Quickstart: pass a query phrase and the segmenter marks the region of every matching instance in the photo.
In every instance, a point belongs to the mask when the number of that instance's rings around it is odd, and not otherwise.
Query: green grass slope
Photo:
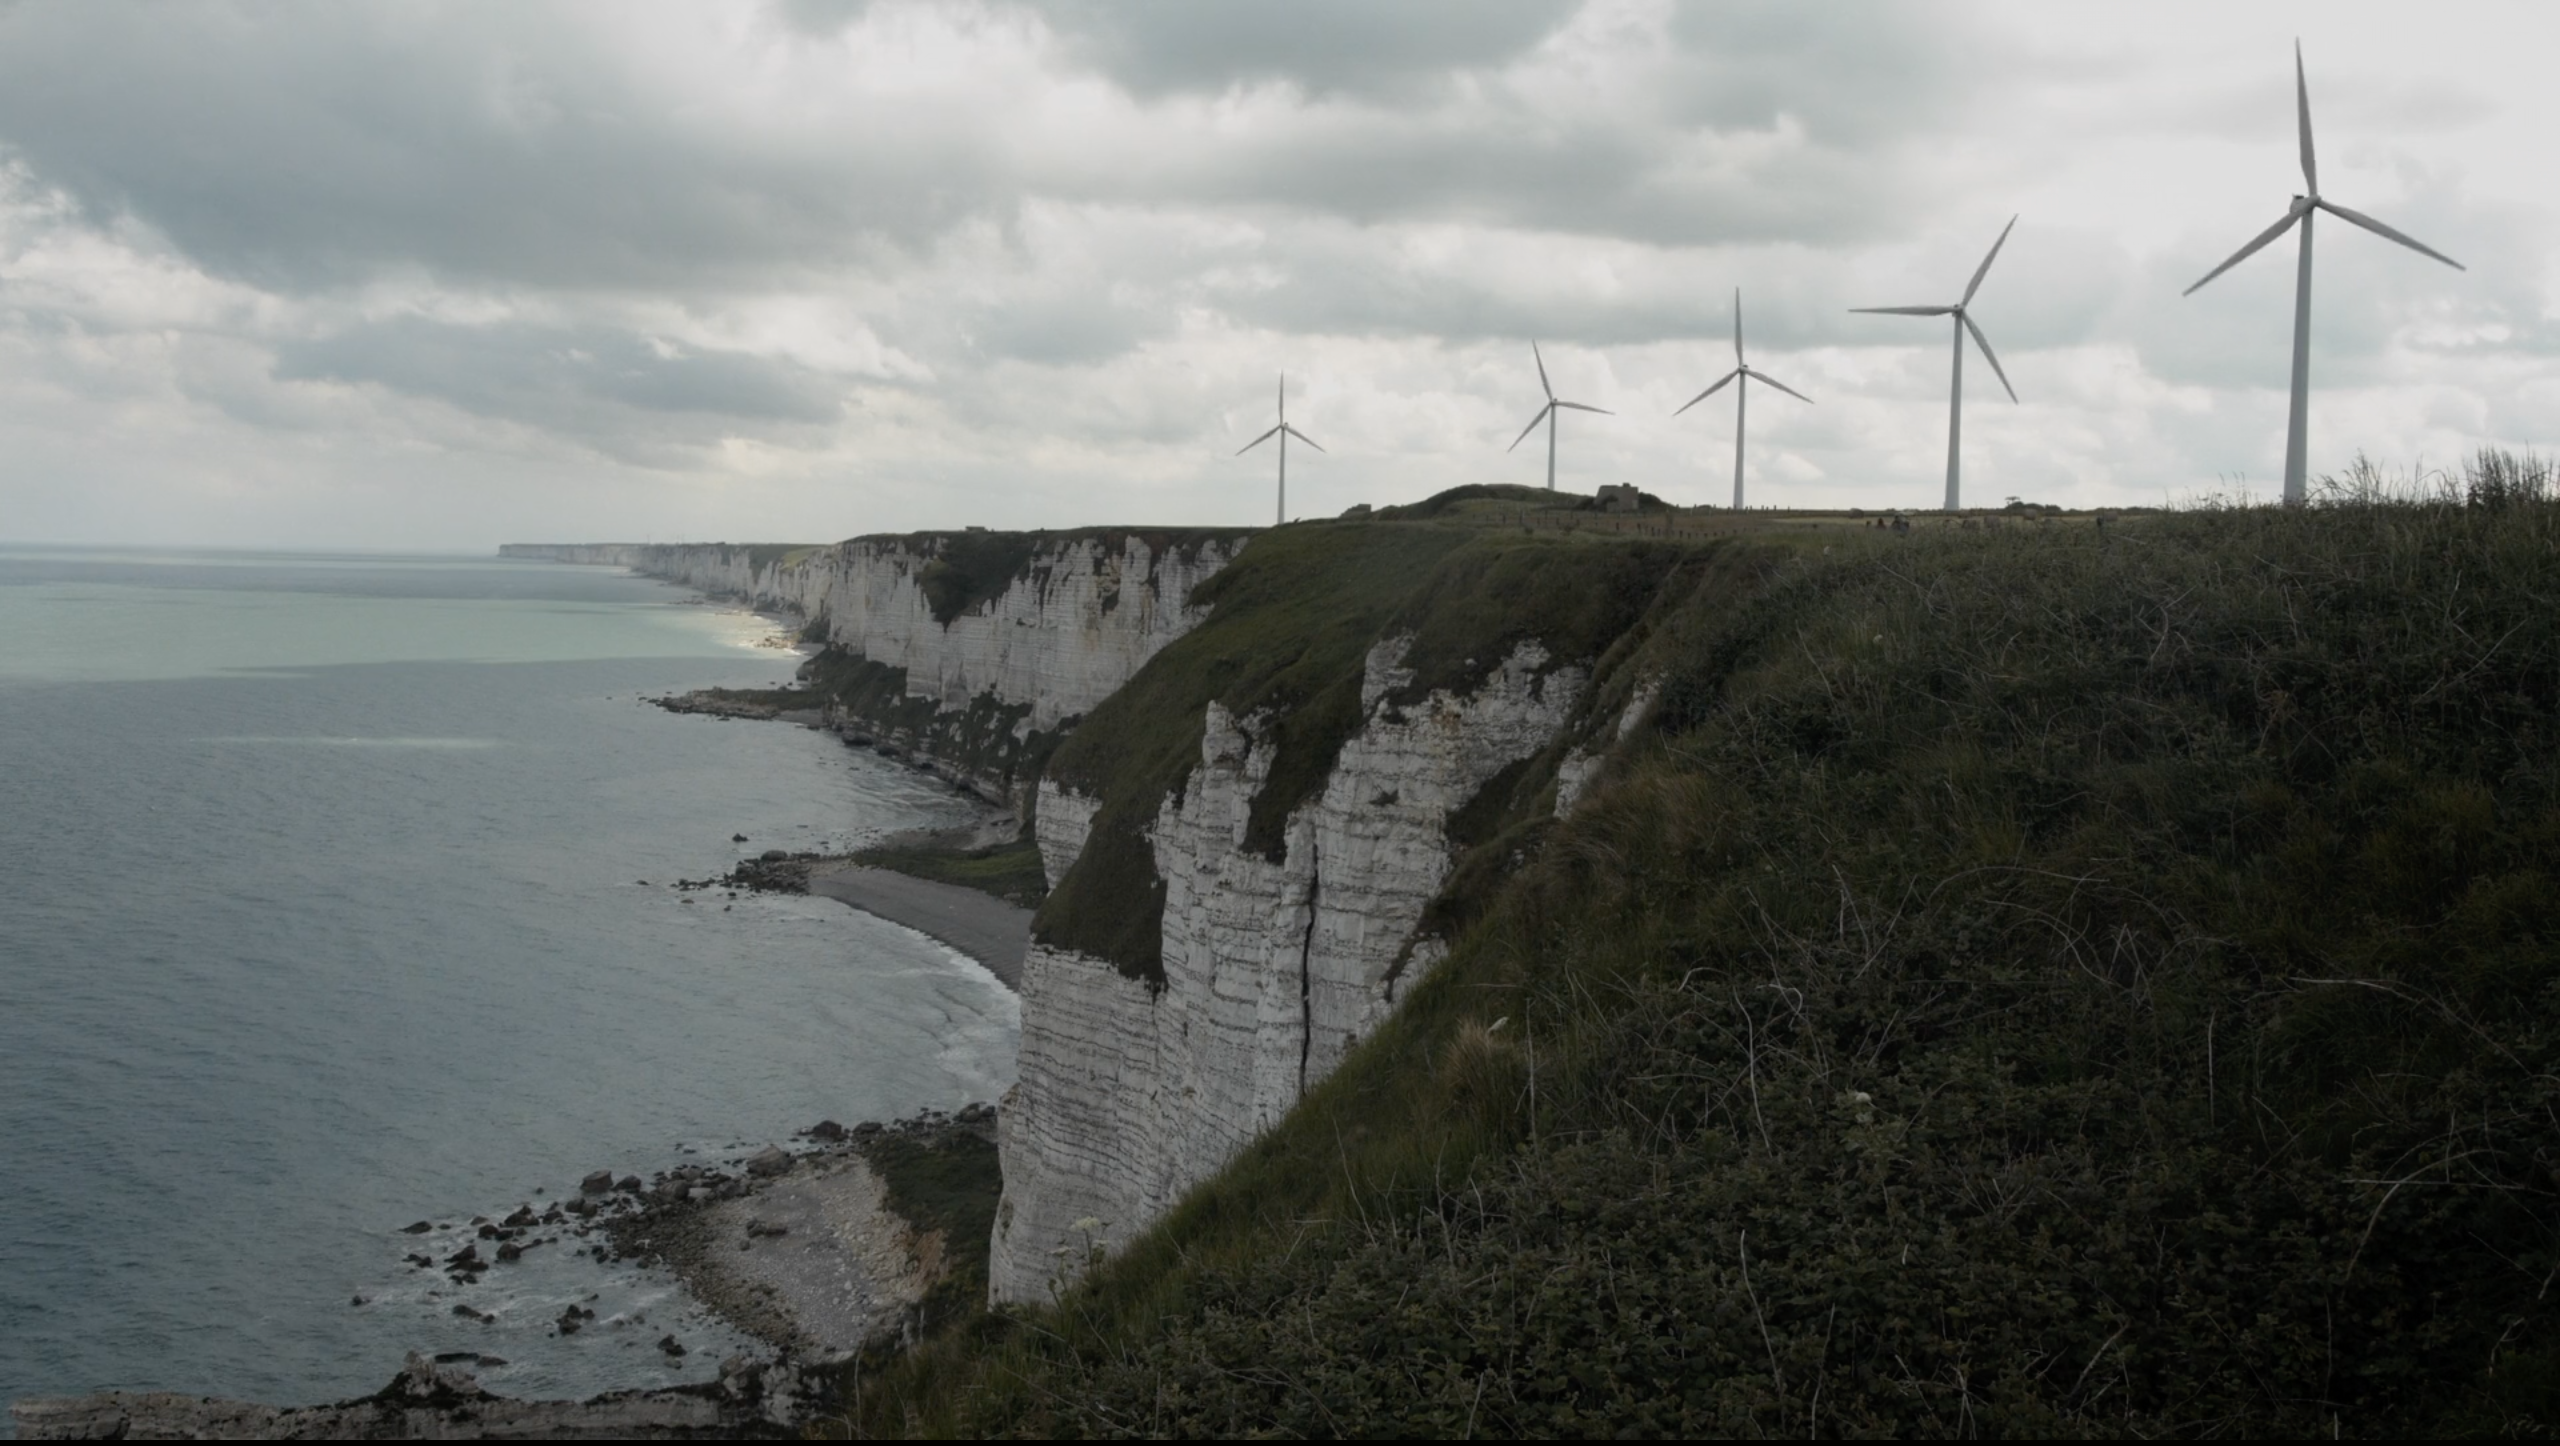
[[[1623,543],[1436,523],[1336,522],[1285,528],[1262,534],[1192,595],[1211,613],[1087,717],[1048,760],[1046,777],[1101,802],[1082,855],[1051,894],[1034,924],[1035,939],[1111,960],[1132,977],[1159,981],[1163,889],[1146,836],[1167,796],[1177,796],[1199,758],[1207,706],[1218,702],[1239,718],[1261,717],[1276,753],[1249,820],[1246,845],[1277,859],[1288,816],[1319,793],[1345,742],[1360,728],[1364,661],[1375,643],[1404,634],[1415,639],[1405,663],[1415,676],[1397,697],[1417,702],[1435,689],[1471,690],[1521,641],[1536,638],[1549,650],[1550,666],[1590,662],[1628,630],[1698,546],[1665,542]]]
[[[1287,1121],[1054,1308],[978,1319],[866,1381],[857,1425],[871,1434],[1086,1435],[2238,1435],[2547,1434],[2560,1415],[2560,759],[2560,507],[2533,502],[2185,513],[2117,524],[1850,537],[1824,550],[1720,543],[1610,651],[1602,703],[1659,679],[1660,705],[1568,822],[1539,825],[1533,777],[1472,825],[1457,949]]]

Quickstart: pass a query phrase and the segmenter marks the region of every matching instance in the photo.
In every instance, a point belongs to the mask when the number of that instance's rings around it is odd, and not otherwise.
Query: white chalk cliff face
[[[1498,771],[1546,747],[1572,714],[1589,682],[1582,668],[1539,669],[1549,660],[1537,643],[1524,643],[1464,698],[1444,691],[1399,708],[1386,695],[1411,682],[1400,663],[1410,643],[1395,639],[1370,651],[1363,684],[1364,726],[1346,743],[1321,793],[1290,816],[1279,863],[1245,847],[1248,812],[1275,758],[1259,719],[1209,707],[1200,760],[1178,800],[1167,798],[1150,833],[1156,869],[1166,883],[1160,992],[1093,956],[1034,943],[1025,964],[1018,1084],[1000,1109],[999,1144],[1005,1186],[993,1240],[990,1292],[996,1301],[1040,1301],[1098,1245],[1110,1250],[1137,1235],[1188,1188],[1217,1170],[1325,1076],[1438,958],[1438,942],[1413,936],[1454,863],[1445,825]],[[1093,805],[1044,783],[1039,842],[1053,882],[1080,850]]]
[[[908,696],[931,699],[945,712],[967,709],[981,695],[1007,705],[1030,705],[1027,729],[1048,729],[1090,710],[1206,615],[1187,601],[1193,589],[1232,560],[1246,536],[1182,536],[1159,548],[1139,532],[1074,534],[1039,539],[1007,589],[945,623],[936,620],[920,580],[935,556],[930,538],[861,538],[758,565],[750,549],[726,544],[509,546],[502,555],[620,566],[827,621],[829,641],[871,661],[905,670]]]

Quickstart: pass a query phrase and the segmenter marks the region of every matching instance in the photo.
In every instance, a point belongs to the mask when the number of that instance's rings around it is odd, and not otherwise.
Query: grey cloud
[[[352,282],[398,267],[567,288],[641,284],[691,289],[860,257],[867,237],[920,238],[977,209],[995,188],[976,131],[927,117],[891,145],[816,134],[782,145],[686,115],[595,54],[592,37],[530,9],[482,27],[395,7],[168,8],[141,25],[128,14],[91,6],[29,6],[0,11],[0,137],[44,179],[68,189],[95,215],[134,214],[211,270],[290,292]]]
[[[472,414],[595,438],[617,434],[653,417],[658,431],[697,436],[717,435],[742,423],[754,429],[825,423],[840,414],[842,392],[825,378],[781,362],[739,354],[663,348],[624,332],[521,325],[465,327],[406,317],[285,345],[277,352],[274,374],[278,380],[368,384],[442,401]]]
[[[1284,4],[1203,3],[1199,0],[1027,0],[1023,7],[1040,15],[1086,61],[1135,94],[1152,96],[1181,91],[1218,91],[1239,83],[1290,81],[1316,94],[1403,95],[1452,71],[1496,67],[1535,46],[1562,25],[1577,7],[1576,0],[1302,0]]]

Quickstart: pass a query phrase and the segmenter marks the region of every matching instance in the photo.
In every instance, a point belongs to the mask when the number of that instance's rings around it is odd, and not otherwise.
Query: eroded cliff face
[[[717,544],[509,545],[502,556],[619,566],[822,622],[825,643],[897,675],[869,691],[892,695],[842,706],[830,722],[885,741],[996,798],[1018,792],[1013,766],[1031,734],[1054,732],[1101,701],[1205,614],[1187,602],[1193,588],[1230,562],[1250,533],[1098,531],[1054,534],[937,534],[860,538],[831,546],[794,549]],[[955,549],[1004,550],[997,567],[969,575],[951,563]],[[926,710],[896,707],[893,700],[921,700]]]
[[[1438,941],[1416,938],[1425,911],[1453,867],[1447,821],[1500,771],[1546,747],[1573,714],[1589,682],[1581,667],[1552,668],[1542,645],[1524,642],[1463,696],[1445,690],[1399,705],[1409,640],[1397,638],[1369,651],[1362,686],[1363,724],[1343,747],[1318,796],[1291,814],[1276,861],[1247,846],[1249,813],[1277,755],[1264,717],[1237,718],[1210,704],[1197,768],[1160,809],[1149,839],[1165,887],[1160,990],[1096,956],[1035,943],[1025,964],[1019,1082],[1000,1111],[999,1142],[1005,1182],[989,1271],[996,1301],[1041,1300],[1090,1255],[1129,1239],[1279,1118],[1338,1063],[1438,956]],[[1054,883],[1080,850],[1093,806],[1050,784],[1042,790],[1040,845]]]

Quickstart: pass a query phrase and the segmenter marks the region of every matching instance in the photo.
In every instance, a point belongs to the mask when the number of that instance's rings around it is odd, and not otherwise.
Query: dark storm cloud
[[[651,92],[555,15],[528,10],[480,27],[404,7],[170,8],[141,13],[93,6],[31,6],[0,11],[0,136],[44,181],[67,189],[94,215],[133,214],[210,270],[287,292],[348,283],[393,266],[567,288],[631,285],[699,287],[852,256],[867,236],[927,236],[976,205],[986,168],[967,131],[923,123],[893,145],[837,146],[838,137],[807,135],[783,141],[681,114],[680,98]]]
[[[1872,236],[1894,188],[1893,145],[1845,148],[1924,132],[1949,111],[1955,34],[1891,7],[1846,14],[1766,6],[1683,8],[1666,33],[1575,41],[1654,52],[1625,80],[1561,69],[1525,82],[1506,72],[1573,19],[1563,0],[1275,6],[1084,1],[936,10],[794,1],[769,34],[813,75],[886,53],[920,25],[1036,56],[1061,77],[1087,66],[1162,116],[1110,121],[1093,149],[1040,122],[1034,98],[965,66],[921,91],[773,120],[678,93],[565,11],[510,11],[503,22],[397,5],[155,9],[148,25],[112,7],[49,5],[0,10],[0,142],[96,216],[133,215],[210,271],[288,293],[340,287],[411,268],[451,281],[694,292],[770,285],[777,275],[888,266],[974,217],[1009,218],[1027,195],[1139,205],[1275,206],[1366,221],[1449,220],[1668,241]],[[1298,86],[1303,102],[1262,108],[1236,130],[1204,134],[1196,92],[1269,80]]]
[[[635,414],[652,414],[679,433],[716,433],[734,424],[809,424],[830,421],[840,413],[841,392],[824,377],[769,358],[657,345],[619,331],[522,325],[457,326],[411,317],[279,347],[273,372],[278,380],[368,384],[441,401],[473,414],[587,436],[632,426]]]
[[[1405,96],[1456,71],[1499,67],[1554,33],[1576,10],[1576,0],[1304,0],[1286,4],[1201,3],[1197,0],[1031,0],[1023,5],[1069,41],[1073,52],[1134,94],[1152,96],[1181,91],[1218,91],[1237,84],[1286,81],[1315,94],[1345,93],[1367,97]]]

